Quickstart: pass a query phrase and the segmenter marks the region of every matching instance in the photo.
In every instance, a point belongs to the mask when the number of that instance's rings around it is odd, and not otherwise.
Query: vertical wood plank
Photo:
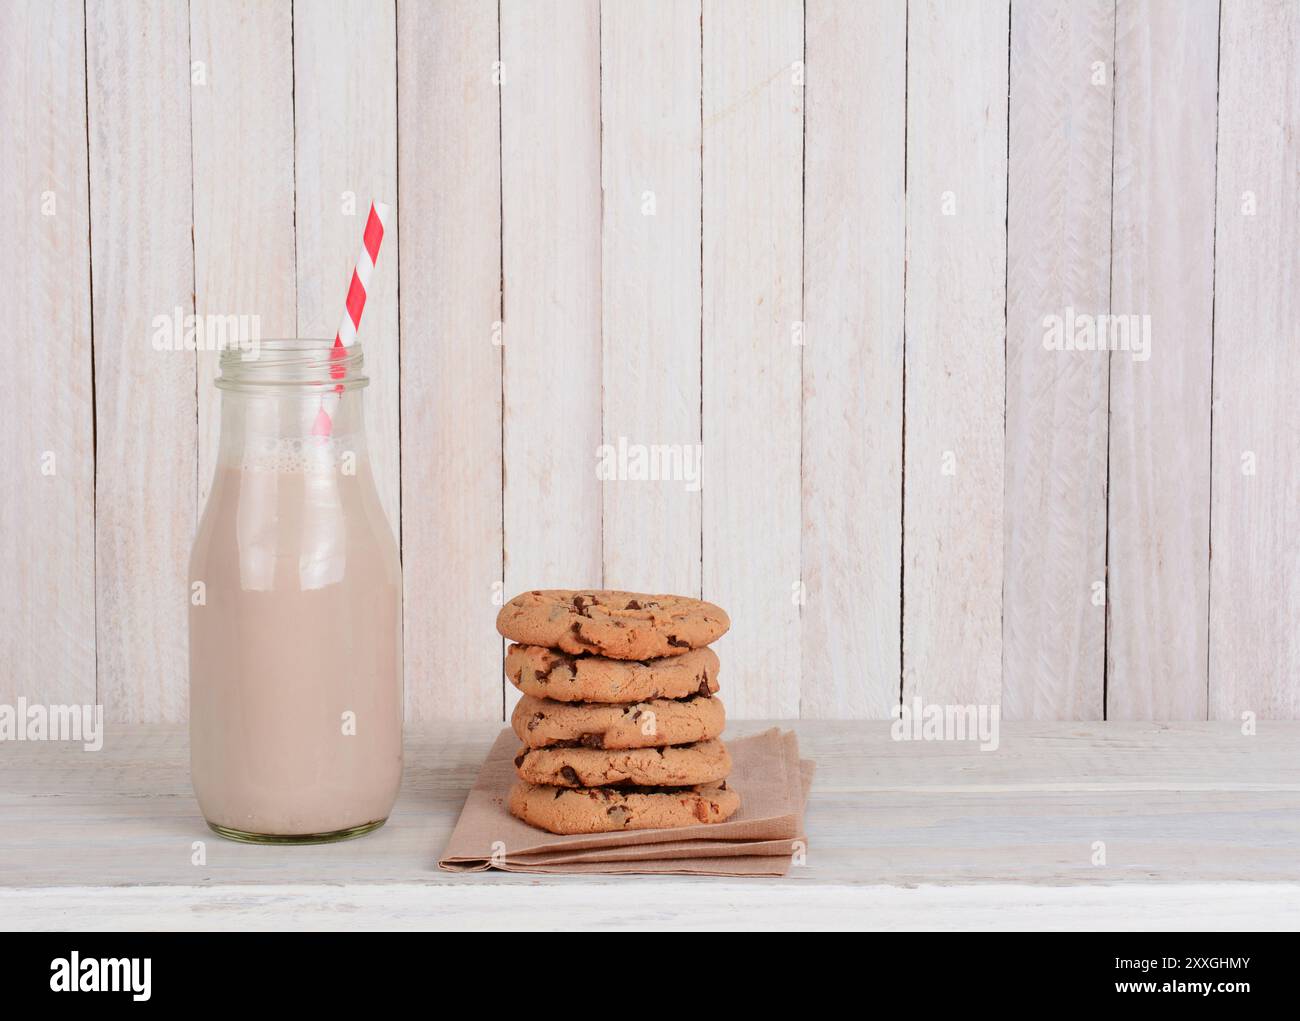
[[[505,78],[501,101],[502,238],[504,273],[504,569],[506,598],[526,588],[594,586],[601,582],[601,491],[596,475],[596,451],[601,442],[601,249],[599,5],[595,2],[503,0],[501,7],[501,56]],[[517,700],[513,687],[506,685],[506,710]]]
[[[179,343],[182,320],[193,312],[192,194],[191,190],[189,24],[186,7],[157,0],[128,7],[92,0],[87,5],[87,73],[96,386],[96,554],[99,690],[108,718],[125,722],[185,720],[188,701],[187,625],[189,548],[196,519],[196,357]]]
[[[1238,719],[1246,711],[1266,719],[1300,717],[1300,459],[1300,292],[1300,78],[1300,6],[1292,2],[1224,3],[1221,14],[1213,389],[1209,706],[1212,719]]]
[[[616,476],[602,481],[604,584],[614,588],[699,595],[701,580],[701,476],[697,474],[700,439],[700,141],[700,0],[679,0],[653,5],[606,0],[601,13],[602,229],[603,436],[610,450],[648,451],[660,446],[678,453],[681,470],[650,478]]]
[[[887,2],[860,3],[853,0],[807,0],[807,116],[805,150],[804,304],[802,493],[803,507],[802,574],[807,596],[802,611],[802,717],[887,718],[899,699],[902,481],[902,435],[906,5]]]
[[[472,0],[432,3],[403,1],[398,8],[399,211],[402,220],[401,261],[403,567],[405,591],[405,669],[408,719],[500,719],[502,708],[502,644],[494,624],[502,576],[501,347],[494,342],[501,319],[499,93],[492,76],[498,53],[497,7]]]
[[[705,487],[703,510],[703,594],[729,611],[733,628],[719,645],[728,709],[737,718],[798,716],[801,660],[799,606],[801,518],[800,489],[801,319],[803,90],[795,67],[803,58],[803,4],[784,0],[744,3],[734,0],[709,0],[704,7],[703,293],[704,297],[703,376]]]
[[[0,468],[6,480],[0,506],[0,565],[6,577],[0,588],[0,702],[12,705],[19,696],[41,703],[84,704],[95,703],[94,444],[83,5],[79,2],[33,0],[0,5],[0,202],[0,270],[6,283],[5,367],[0,376],[0,402],[5,410],[7,440],[0,448]]]
[[[296,205],[297,331],[300,336],[332,338],[337,331],[371,201],[395,204],[397,200],[397,91],[395,6],[358,0],[294,3],[294,86]],[[398,217],[390,221],[367,298],[359,336],[370,384],[365,392],[367,444],[380,498],[395,533],[400,539],[398,377]]]
[[[1004,542],[1003,707],[1007,719],[1101,719],[1103,715],[1105,610],[1101,597],[1106,565],[1107,352],[1050,350],[1044,346],[1045,317],[1106,315],[1109,303],[1114,6],[1111,0],[1014,4],[1011,29],[1007,314],[1006,461]]]
[[[1117,9],[1112,313],[1123,316],[1151,316],[1151,344],[1146,362],[1122,351],[1111,354],[1107,714],[1110,719],[1194,720],[1207,718],[1207,672],[1210,479],[1210,388],[1214,278],[1215,140],[1219,3],[1215,0],[1122,0]]]
[[[908,269],[906,283],[904,521],[903,692],[906,700],[970,704],[996,703],[1000,697],[1002,584],[1008,18],[1008,3],[967,4],[929,2],[909,4],[907,160]]]
[[[258,315],[263,339],[296,336],[297,322],[294,215],[294,172],[293,51],[291,4],[263,4],[250,0],[191,0],[191,61],[200,65],[192,75],[191,98],[193,159],[195,294],[196,315]],[[198,360],[199,454],[199,507],[203,505],[212,480],[219,428],[219,400],[213,385],[219,360],[216,352],[201,352]]]

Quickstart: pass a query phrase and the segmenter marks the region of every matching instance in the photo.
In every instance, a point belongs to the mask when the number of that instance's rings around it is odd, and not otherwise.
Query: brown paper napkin
[[[803,842],[802,816],[815,765],[800,761],[795,733],[774,729],[728,743],[734,765],[727,783],[741,793],[741,809],[727,822],[695,827],[564,836],[541,831],[511,816],[504,803],[516,776],[513,763],[519,740],[508,728],[498,737],[486,759],[439,864],[448,871],[480,871],[494,867],[507,871],[617,874],[640,873],[716,875],[721,876],[782,875],[788,870],[796,842]]]

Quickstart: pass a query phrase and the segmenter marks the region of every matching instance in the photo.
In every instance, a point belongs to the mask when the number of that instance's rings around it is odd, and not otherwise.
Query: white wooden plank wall
[[[903,697],[931,702],[991,704],[1000,700],[1002,637],[1007,131],[1008,3],[910,3],[907,46],[907,265],[905,307],[903,583]]]
[[[503,477],[504,578],[507,598],[528,587],[596,587],[602,580],[601,488],[596,474],[596,451],[601,442],[601,241],[600,8],[596,0],[503,0],[501,7],[501,163],[504,332]],[[513,686],[502,680],[507,716],[518,696]]]
[[[803,9],[795,0],[707,0],[703,18],[703,293],[704,297],[703,362],[704,455],[708,478],[703,510],[703,596],[725,607],[733,619],[731,631],[718,643],[727,707],[735,716],[780,717],[798,715],[801,659],[799,605],[801,521],[800,452],[802,269],[803,40]]]
[[[602,440],[613,451],[667,444],[681,455],[681,472],[656,472],[664,478],[615,478],[602,480],[604,583],[610,587],[699,594],[701,586],[701,473],[689,472],[700,444],[701,372],[701,16],[699,0],[672,0],[660,4],[606,3],[601,12],[602,342]]]
[[[1244,715],[1293,718],[1300,714],[1300,418],[1300,72],[1300,6],[1293,2],[1225,3],[1221,21],[1215,261],[1212,503],[1211,507],[1210,649],[1210,716],[1216,719],[1239,719]]]
[[[372,200],[397,201],[397,136],[396,13],[393,5],[360,0],[316,0],[294,4],[293,39],[297,336],[332,339],[339,327],[342,295],[346,295],[360,249],[362,233]],[[364,394],[368,452],[383,508],[400,539],[398,263],[399,233],[395,217],[385,234],[362,318],[365,371],[371,381]]]
[[[196,354],[183,350],[156,350],[150,341],[155,316],[189,315],[194,309],[194,247],[192,237],[189,24],[184,6],[160,2],[122,8],[97,1],[86,4],[90,195],[95,342],[95,577],[97,590],[99,699],[112,720],[185,720],[188,700],[187,587],[176,583],[177,568],[185,572],[198,509],[196,501],[197,425]]]
[[[886,1],[810,0],[806,9],[807,118],[805,139],[802,487],[803,513],[802,576],[806,596],[802,611],[801,716],[883,718],[898,701],[901,657],[902,454],[906,5]]]
[[[0,516],[0,701],[102,702],[113,720],[184,719],[186,552],[211,476],[217,424],[213,355],[153,350],[153,318],[174,313],[259,314],[263,336],[332,334],[370,200],[397,205],[362,329],[373,384],[366,401],[381,498],[404,548],[408,717],[496,719],[513,703],[492,621],[501,599],[527,587],[602,585],[701,593],[730,610],[735,627],[719,646],[733,716],[884,717],[901,698],[1003,704],[1007,717],[1178,719],[1300,716],[1300,346],[1295,295],[1300,262],[1300,1],[832,0],[523,0],[15,2],[0,7],[0,177],[11,327],[1,394],[11,422]],[[1150,316],[1150,353],[1047,350],[1046,316]],[[665,455],[669,478],[637,478],[636,458]],[[614,478],[597,474],[601,448],[614,451]]]
[[[264,339],[297,336],[297,272],[295,267],[293,21],[290,5],[257,3],[253,0],[190,0],[190,35],[194,216],[195,311],[197,315],[258,315]],[[198,355],[198,504],[203,507],[212,478],[219,431],[219,397],[212,383],[217,374],[218,354],[205,350]]]
[[[0,658],[0,702],[12,705],[20,695],[61,704],[90,702],[96,691],[95,473],[84,29],[83,4],[69,0],[52,3],[29,1],[0,5],[0,224],[5,239],[0,264],[7,285],[9,323],[2,344],[6,359],[0,389],[9,434],[0,449],[4,479],[0,507]]]
[[[493,625],[502,590],[502,412],[500,91],[494,71],[499,70],[498,19],[495,7],[473,0],[434,4],[404,1],[398,5],[399,218],[402,222],[400,262],[403,571],[406,615],[404,629],[407,709],[410,718],[494,719],[502,707],[502,643]],[[457,102],[425,102],[424,95],[455,96]]]
[[[1045,316],[1066,316],[1068,308],[1090,316],[1109,311],[1114,21],[1113,0],[1013,3],[1011,20],[1007,286],[1004,670],[1003,707],[1008,718],[1100,718],[1102,713],[1105,629],[1106,495],[1107,353],[1047,350],[1043,342]]]
[[[1110,457],[1107,706],[1109,719],[1206,719],[1209,559],[1211,381],[1215,210],[1215,119],[1206,112],[1214,109],[1217,84],[1219,3],[1215,0],[1126,0],[1117,6],[1112,313],[1151,316],[1150,358],[1142,362],[1121,351],[1110,357]]]

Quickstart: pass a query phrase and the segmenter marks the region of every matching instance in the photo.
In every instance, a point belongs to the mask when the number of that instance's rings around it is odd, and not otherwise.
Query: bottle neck
[[[227,389],[222,395],[219,458],[222,465],[250,470],[275,470],[284,471],[329,470],[364,459],[366,453],[363,390],[347,391],[332,400],[326,395],[315,393],[252,393]],[[320,425],[322,412],[329,416],[329,435],[324,435]]]
[[[369,381],[363,372],[363,355],[360,343],[344,348],[326,339],[292,338],[260,341],[249,350],[230,348],[222,352],[217,387],[222,393],[219,459],[223,465],[254,470],[303,471],[353,465],[365,454],[363,391]]]

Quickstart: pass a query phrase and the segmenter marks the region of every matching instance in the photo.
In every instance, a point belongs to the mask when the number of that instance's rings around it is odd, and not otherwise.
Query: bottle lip
[[[346,348],[336,348],[334,339],[310,338],[274,338],[256,340],[246,345],[228,347],[220,352],[220,374],[214,384],[221,390],[252,392],[281,391],[303,393],[356,390],[368,386],[369,378],[363,374],[364,357],[362,344],[357,342]]]

